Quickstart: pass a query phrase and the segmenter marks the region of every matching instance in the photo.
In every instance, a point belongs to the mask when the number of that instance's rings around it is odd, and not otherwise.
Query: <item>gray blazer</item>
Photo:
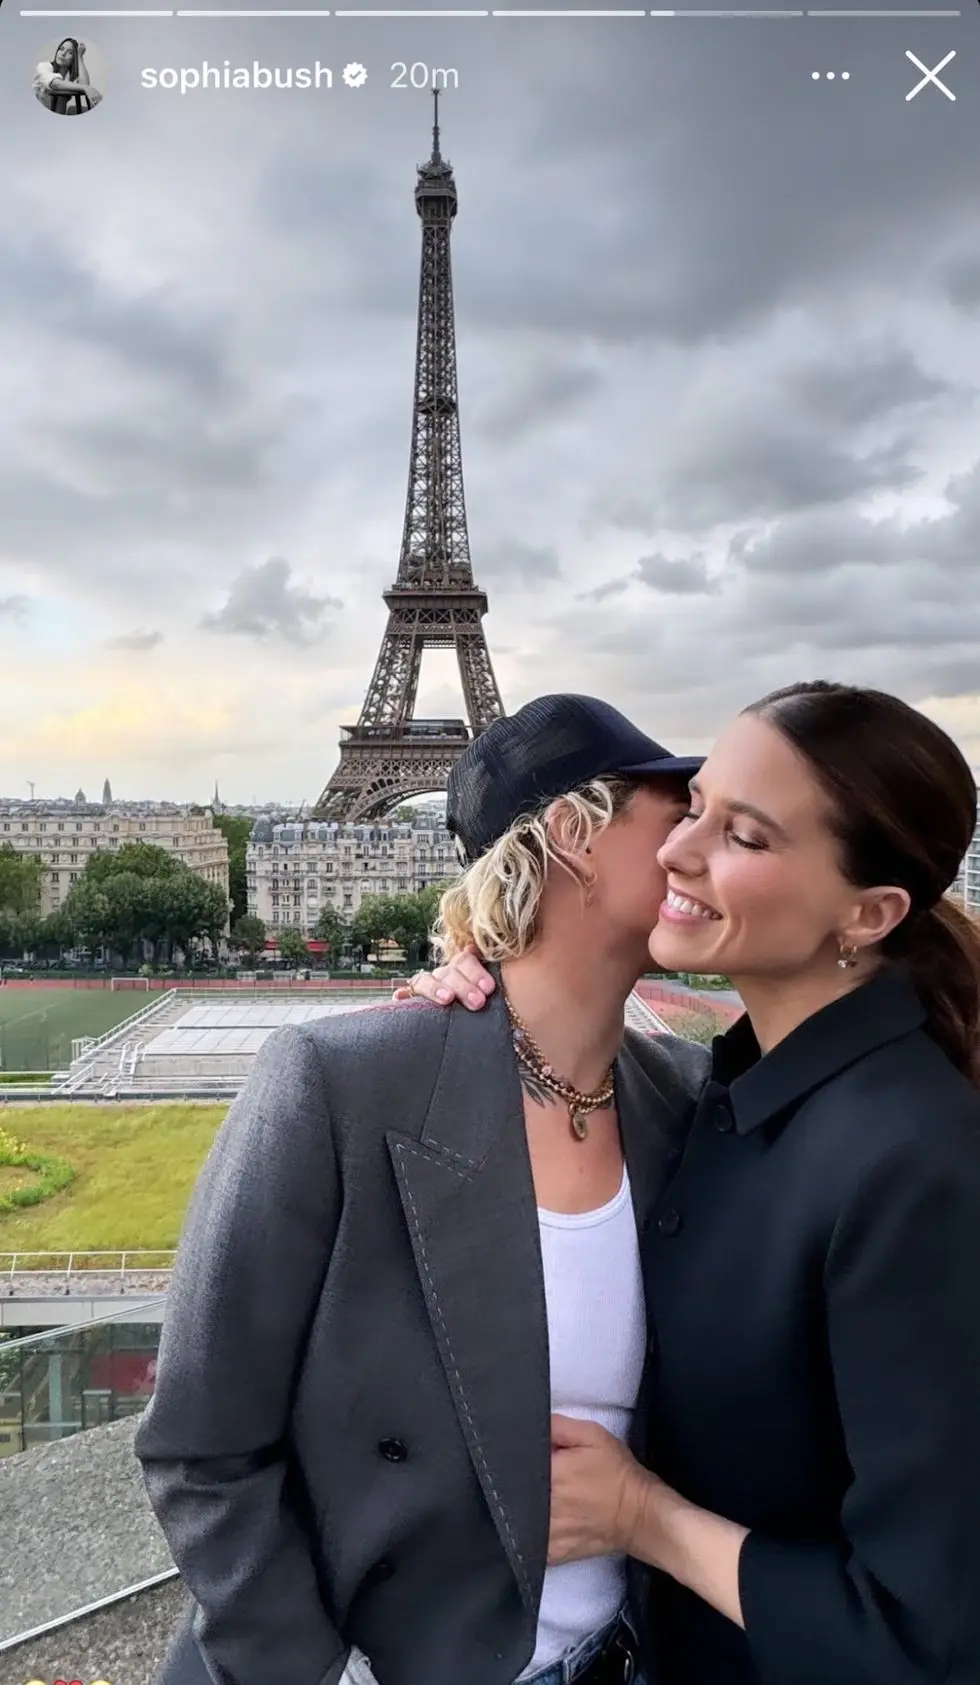
[[[537,1218],[517,1070],[499,992],[479,1015],[418,1002],[333,1016],[271,1036],[217,1136],[191,1201],[170,1290],[154,1391],[135,1440],[147,1492],[194,1603],[158,1678],[166,1685],[338,1685],[352,1645],[365,1652],[381,1685],[512,1685],[533,1653],[549,1532],[550,1396],[547,1326]],[[629,1033],[616,1068],[616,1096],[638,1224],[641,1228],[661,1189],[707,1073],[707,1050]]]

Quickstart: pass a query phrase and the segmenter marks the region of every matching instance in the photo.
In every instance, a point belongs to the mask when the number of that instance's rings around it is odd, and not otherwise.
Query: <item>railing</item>
[[[57,1081],[57,1074],[52,1077],[51,1082],[47,1086],[60,1097],[66,1094],[73,1093],[79,1088],[84,1086],[90,1081],[95,1067],[94,1063],[87,1063],[74,1071],[70,1069],[62,1081]]]
[[[655,1012],[646,1000],[635,991],[627,998],[626,1009],[626,1023],[632,1022],[634,1027],[661,1035],[673,1036],[675,1033],[665,1021]]]
[[[0,1456],[8,1457],[141,1412],[153,1391],[161,1330],[159,1320],[160,1296],[135,1302],[122,1314],[118,1311],[82,1324],[0,1341]],[[140,1321],[152,1312],[155,1320]]]
[[[119,1074],[124,1077],[132,1078],[135,1073],[143,1052],[143,1046],[138,1042],[127,1042],[124,1046],[120,1055],[119,1066]]]
[[[161,1297],[166,1295],[156,1295],[129,1303],[124,1310],[114,1310],[76,1326],[49,1329],[0,1341],[0,1360],[15,1350],[39,1349],[49,1346],[52,1341],[74,1337],[94,1329],[129,1325],[131,1319],[144,1310],[157,1311]]]
[[[174,1566],[83,1606],[9,1638],[0,1639],[0,1653],[8,1652],[18,1647],[77,1622],[178,1577],[180,1571]]]
[[[138,1024],[155,1014],[161,1013],[164,1007],[175,1000],[180,991],[172,988],[151,1001],[143,1008],[92,1041],[90,1045],[84,1052],[87,1059],[115,1038],[124,1030],[127,1034]]]
[[[130,1290],[137,1276],[169,1276],[176,1254],[174,1250],[138,1250],[91,1252],[47,1252],[25,1251],[0,1254],[6,1297],[12,1297],[39,1284],[40,1277],[50,1293],[52,1279],[62,1281],[61,1292],[70,1297],[73,1291],[92,1292],[83,1286],[86,1276],[111,1276],[119,1281],[115,1291],[123,1296]],[[119,1260],[118,1265],[95,1265],[92,1260]],[[64,1267],[55,1267],[50,1260],[68,1260]],[[133,1264],[134,1259],[159,1261]],[[28,1260],[46,1260],[42,1266]]]
[[[70,1070],[65,1079],[59,1082],[53,1081],[47,1086],[60,1097],[74,1093],[90,1084],[95,1074],[99,1056],[115,1040],[124,1033],[128,1036],[134,1027],[144,1023],[176,1001],[180,991],[172,989],[154,999],[149,1004],[115,1026],[98,1038],[86,1038],[87,1044],[81,1056],[85,1062],[80,1069]],[[123,1062],[126,1054],[134,1045],[127,1040],[120,1059],[120,1074],[124,1073]],[[37,1098],[35,1091],[30,1091],[30,1099]]]

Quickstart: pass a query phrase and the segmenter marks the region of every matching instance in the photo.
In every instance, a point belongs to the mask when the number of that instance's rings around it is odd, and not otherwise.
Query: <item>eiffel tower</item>
[[[314,808],[315,819],[371,821],[410,796],[446,788],[450,769],[470,741],[504,712],[482,625],[488,606],[486,594],[475,585],[470,556],[462,472],[450,242],[458,197],[451,167],[441,156],[437,92],[431,158],[418,169],[415,199],[422,230],[414,406],[407,503],[397,580],[383,596],[390,614],[381,649],[357,725],[341,727],[340,762]],[[415,719],[415,709],[422,656],[425,649],[456,649],[467,719]]]

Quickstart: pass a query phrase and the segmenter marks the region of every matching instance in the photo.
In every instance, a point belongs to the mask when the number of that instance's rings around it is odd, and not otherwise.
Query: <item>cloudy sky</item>
[[[475,578],[491,595],[486,630],[508,710],[548,688],[604,694],[677,750],[704,748],[732,710],[777,684],[820,675],[895,689],[943,721],[980,766],[980,7],[955,20],[319,20],[92,19],[92,27],[21,18],[4,0],[0,21],[0,639],[0,794],[97,792],[108,775],[118,796],[206,799],[217,777],[226,800],[314,800],[336,764],[338,724],[356,719],[386,622],[381,595],[396,571],[408,470],[419,239],[413,173],[430,149],[426,95],[389,86],[396,61],[456,69],[459,87],[443,101],[443,141],[461,193],[454,245],[464,463]],[[223,63],[333,67],[333,90],[178,93],[142,89],[141,70]],[[58,28],[83,30],[105,99],[82,120],[52,116],[31,97],[32,69]],[[457,715],[462,701],[450,656],[427,657],[419,711]],[[910,103],[910,49],[930,68],[955,47],[947,98],[930,85]],[[345,90],[339,72],[353,58],[368,66],[367,86]]]

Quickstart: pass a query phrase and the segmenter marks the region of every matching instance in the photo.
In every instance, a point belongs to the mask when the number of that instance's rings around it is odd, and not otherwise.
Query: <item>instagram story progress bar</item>
[[[114,8],[75,7],[67,8],[22,8],[19,15],[26,18],[178,18],[321,19],[487,19],[630,19],[728,21],[768,21],[833,19],[839,21],[954,19],[963,16],[963,8],[907,7],[853,9],[827,8],[695,8],[683,7],[650,9],[518,7],[504,9],[392,8],[356,7],[330,10],[311,7],[283,8],[189,8],[155,9],[140,7]]]

